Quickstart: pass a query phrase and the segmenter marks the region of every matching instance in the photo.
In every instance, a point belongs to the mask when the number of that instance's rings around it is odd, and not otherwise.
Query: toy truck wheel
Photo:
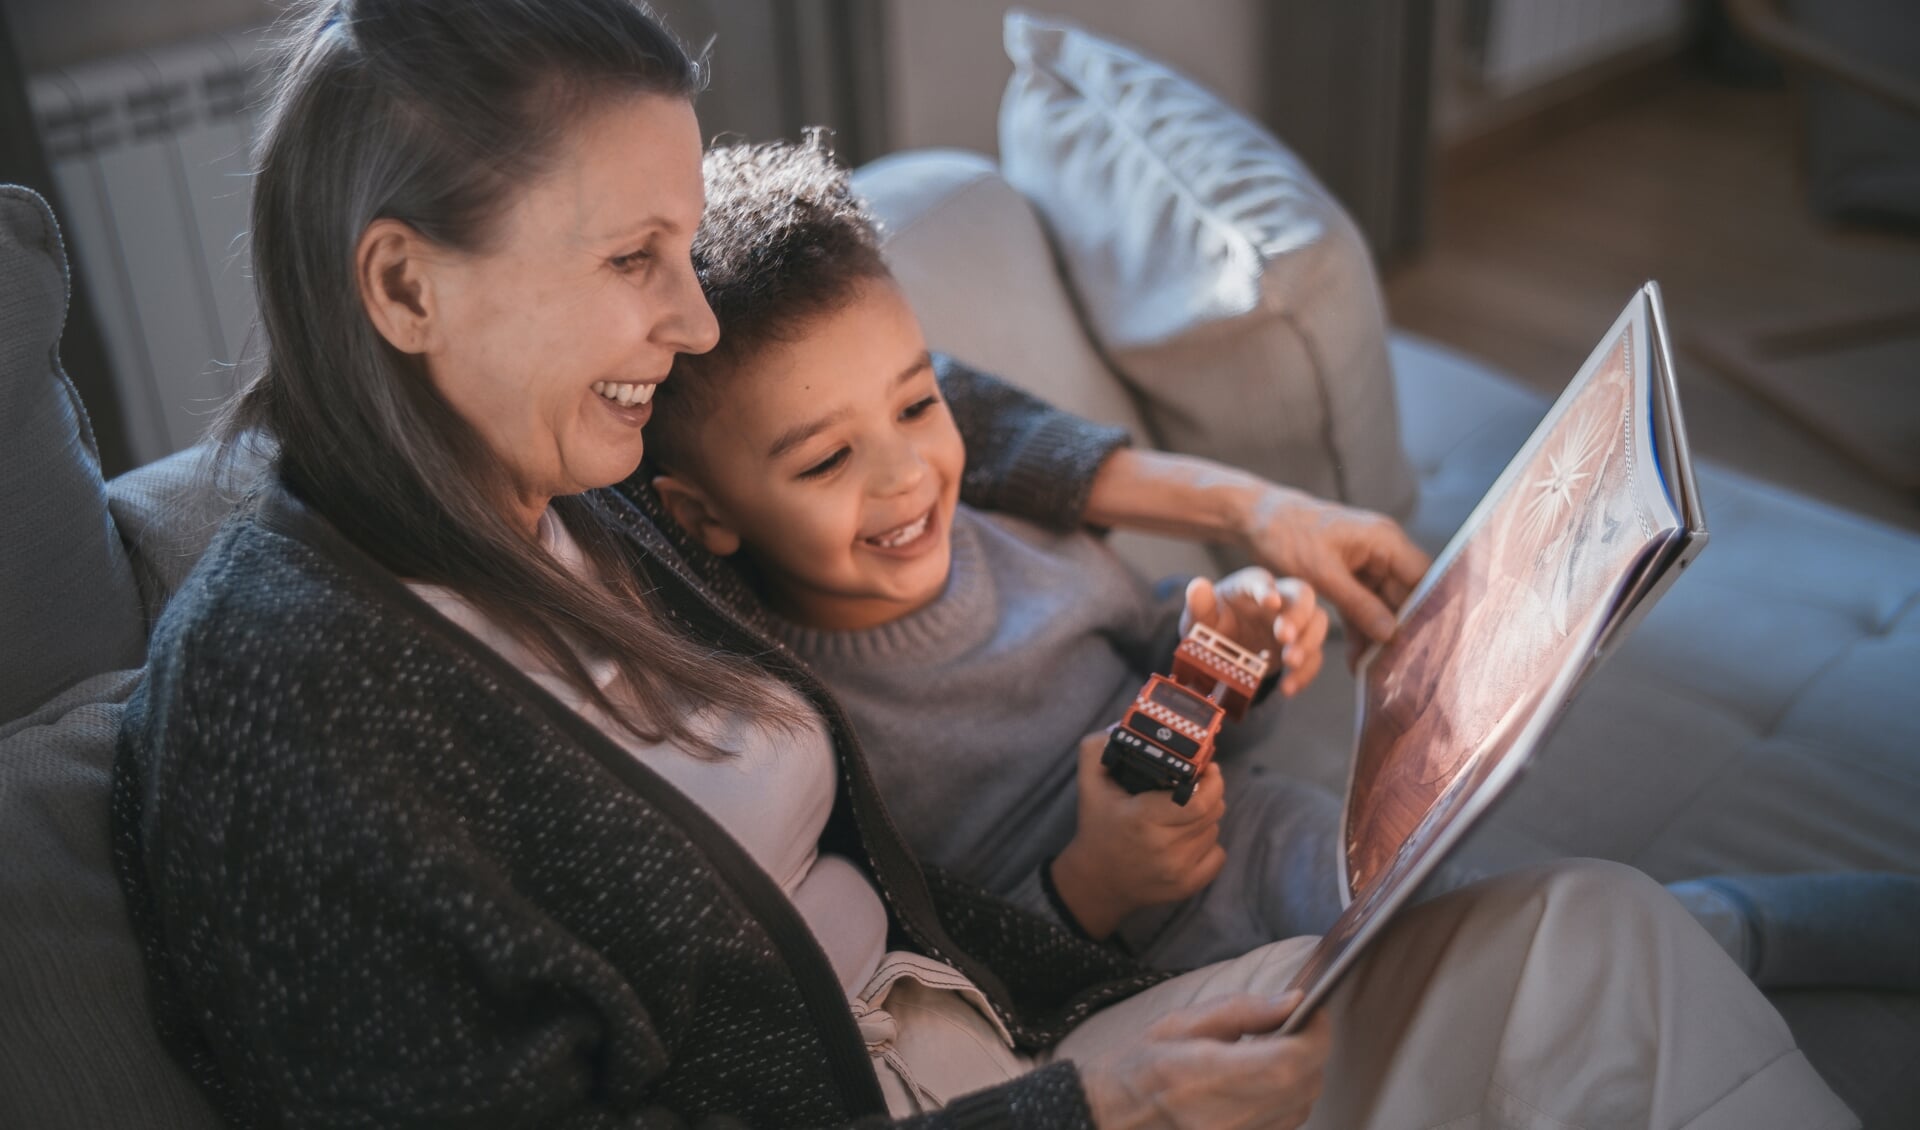
[[[1188,781],[1181,784],[1174,789],[1172,796],[1174,803],[1183,806],[1187,804],[1191,798],[1197,785],[1197,781]]]

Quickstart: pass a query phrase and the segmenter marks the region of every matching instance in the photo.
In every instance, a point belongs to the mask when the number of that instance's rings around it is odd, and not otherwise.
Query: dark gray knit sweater
[[[116,852],[168,1043],[236,1124],[281,1126],[818,1126],[885,1122],[885,1105],[841,988],[819,947],[777,887],[701,809],[486,647],[442,619],[286,489],[274,486],[224,529],[155,629],[148,680],[127,709],[114,785]],[[839,752],[841,787],[822,845],[867,865],[889,908],[893,944],[947,960],[975,980],[1027,1051],[1047,1047],[1088,1013],[1154,980],[1111,950],[1086,944],[967,885],[919,868],[880,803],[856,740],[829,694],[721,595],[729,576],[716,562],[681,553],[660,531],[656,500],[633,484],[591,499],[641,550],[664,611],[716,646],[753,658],[811,700],[830,722]],[[941,372],[974,458],[967,493],[983,507],[1019,500],[1022,514],[1059,526],[1075,520],[1094,470],[1118,440],[973,373],[944,364]],[[914,1121],[916,1125],[1071,1127],[1088,1123],[1076,1072],[1063,1062]]]

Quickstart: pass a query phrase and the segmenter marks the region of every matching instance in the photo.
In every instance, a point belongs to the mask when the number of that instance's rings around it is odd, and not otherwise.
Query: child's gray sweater
[[[855,724],[888,807],[921,858],[962,874],[1030,910],[1053,916],[1038,880],[1038,868],[1072,838],[1076,816],[1076,752],[1079,739],[1118,720],[1148,671],[1165,667],[1177,642],[1178,590],[1158,595],[1129,571],[1102,541],[1086,533],[1058,534],[1006,516],[981,514],[962,505],[953,520],[952,566],[946,590],[933,604],[893,623],[865,631],[829,632],[782,625],[783,640],[832,687]]]

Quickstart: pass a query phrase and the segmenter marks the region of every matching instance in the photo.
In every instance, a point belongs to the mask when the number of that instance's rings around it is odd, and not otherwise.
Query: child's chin
[[[895,598],[916,608],[932,602],[945,591],[951,567],[951,554],[945,546],[940,546],[936,551],[909,563],[898,587],[901,594]]]

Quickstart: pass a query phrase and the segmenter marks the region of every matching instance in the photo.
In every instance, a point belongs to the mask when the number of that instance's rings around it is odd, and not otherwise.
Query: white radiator
[[[1686,0],[1490,0],[1481,53],[1481,78],[1494,92],[1511,93],[1566,75],[1617,53],[1678,35],[1688,14]]]
[[[252,118],[249,64],[256,57],[257,37],[237,34],[125,55],[34,76],[28,87],[33,109],[57,184],[67,245],[98,315],[134,459],[146,463],[199,440],[214,408],[234,387],[234,365],[250,345],[255,309],[244,244],[250,196],[248,173]]]

